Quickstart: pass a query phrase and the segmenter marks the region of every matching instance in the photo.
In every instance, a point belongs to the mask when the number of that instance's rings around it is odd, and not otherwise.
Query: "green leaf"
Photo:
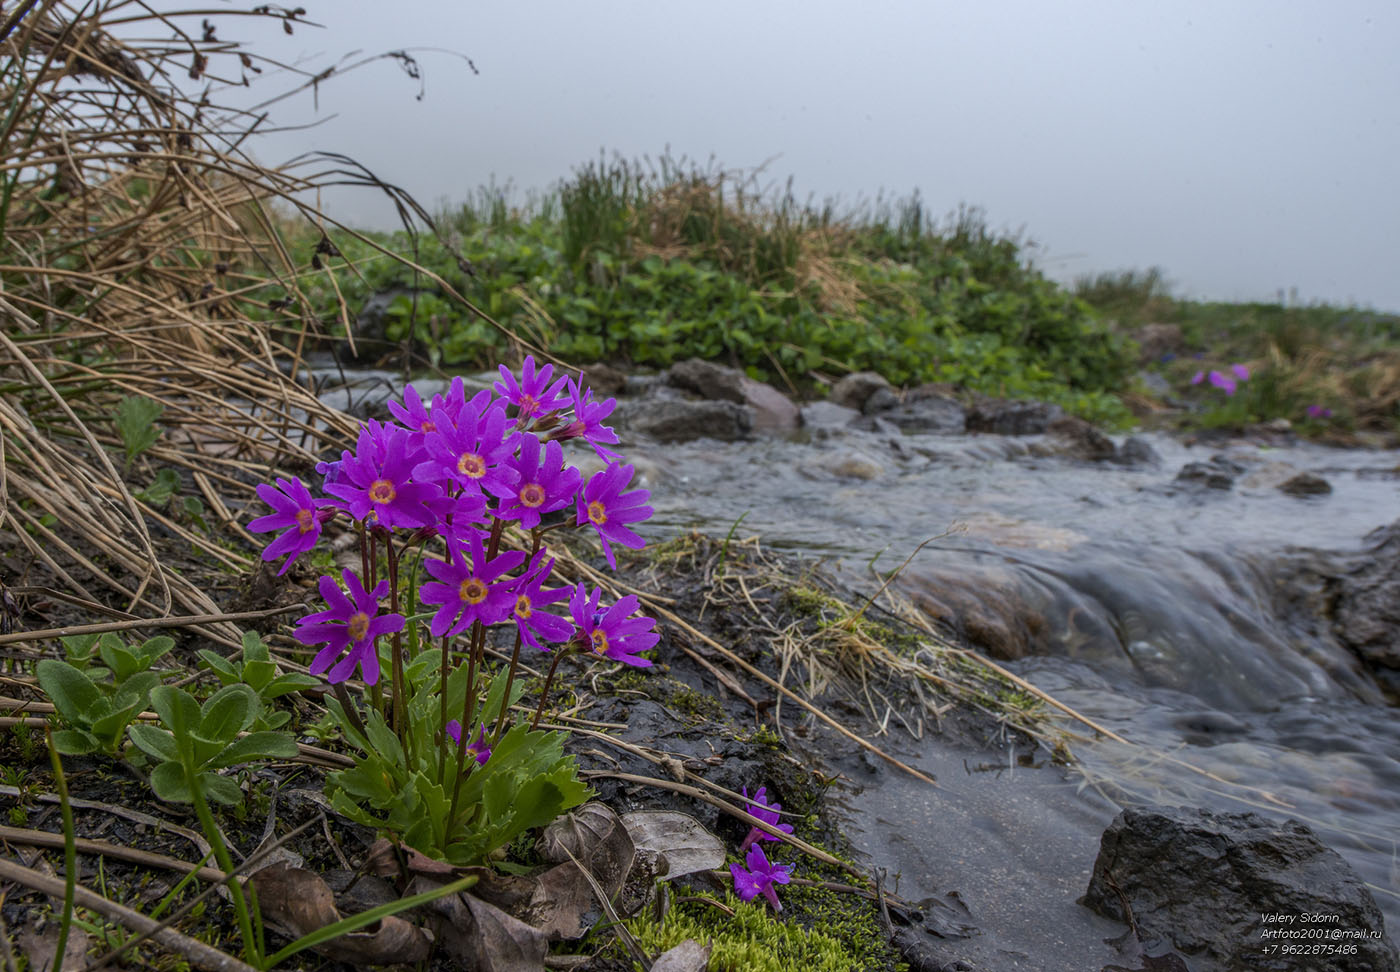
[[[180,756],[178,747],[172,734],[164,729],[144,724],[130,726],[128,733],[134,744],[144,752],[158,760],[166,761],[178,764]]]
[[[178,473],[168,467],[159,469],[154,480],[142,490],[135,494],[138,499],[157,507],[164,506],[180,485],[180,479]]]
[[[311,676],[298,673],[284,673],[273,680],[260,692],[262,699],[271,700],[299,690],[316,687],[320,684],[319,680]]]
[[[251,630],[243,633],[242,640],[243,657],[245,662],[254,661],[269,661],[269,650],[257,631]]]
[[[144,663],[144,667],[150,667],[150,665],[173,649],[174,645],[174,639],[168,636],[157,636],[147,640],[136,650],[136,654]]]
[[[193,803],[193,795],[182,765],[178,762],[167,761],[157,765],[151,773],[150,784],[157,797],[167,802]]]
[[[128,463],[156,441],[161,432],[153,425],[165,409],[161,403],[142,397],[125,397],[119,402],[114,420],[124,444]]]
[[[122,683],[113,696],[114,703],[119,706],[125,706],[134,703],[141,707],[145,706],[149,699],[149,693],[159,682],[159,674],[149,671],[143,671],[137,673]]]
[[[227,743],[232,740],[252,722],[258,707],[256,695],[246,685],[234,684],[222,688],[207,700],[202,707],[197,734],[204,741]]]
[[[216,756],[203,765],[207,769],[218,769],[258,759],[272,758],[289,759],[298,755],[299,749],[293,737],[288,734],[268,731],[263,731],[249,734],[232,742]]]
[[[63,718],[75,726],[87,725],[93,709],[102,698],[102,694],[85,673],[65,662],[54,659],[44,659],[37,664],[35,671],[40,686]]]
[[[208,649],[198,651],[198,656],[216,675],[222,683],[226,685],[238,680],[241,676],[241,672],[231,663],[227,659]]]
[[[65,755],[84,755],[96,752],[101,748],[99,741],[91,734],[82,730],[74,729],[55,730],[52,734],[53,745],[56,751]]]
[[[60,639],[70,662],[86,662],[91,660],[99,635],[95,634],[72,636],[65,637]]]
[[[102,717],[93,721],[91,728],[92,733],[104,742],[107,748],[115,748],[125,733],[126,728],[140,709],[141,703],[137,700]]]
[[[103,662],[112,670],[115,681],[119,683],[127,679],[137,671],[139,666],[136,656],[119,643],[114,645],[110,644],[104,639],[99,648],[99,652]]]
[[[236,805],[242,802],[244,798],[243,792],[236,782],[226,777],[219,776],[212,773],[200,773],[200,782],[209,800],[226,805]]]

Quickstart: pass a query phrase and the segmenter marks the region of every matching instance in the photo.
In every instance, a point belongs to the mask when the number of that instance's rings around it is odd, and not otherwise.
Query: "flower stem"
[[[441,639],[440,676],[440,729],[442,736],[442,743],[439,750],[437,781],[440,785],[444,780],[446,764],[447,740],[446,727],[448,720],[448,703],[447,694],[448,688],[449,638],[445,633]]]
[[[196,813],[202,828],[212,847],[219,867],[227,874],[234,873],[234,866],[221,832],[213,818],[206,801],[201,780],[187,758],[183,762]],[[242,882],[235,878],[227,882],[245,945],[244,954],[250,964],[261,968],[262,950],[254,934],[247,901],[244,896]]]
[[[406,713],[406,689],[404,685],[401,632],[396,631],[391,636],[392,720],[393,728],[405,750],[405,755],[411,767],[412,759],[409,751],[408,728]],[[386,556],[390,585],[391,613],[399,614],[399,601],[398,557],[394,548],[392,535],[386,538]]]
[[[471,642],[468,663],[467,691],[464,700],[460,732],[462,744],[458,746],[456,772],[446,831],[449,842],[455,825],[461,785],[465,774],[466,741],[471,732],[472,720],[477,693],[476,682],[478,655],[484,651],[485,630],[480,621],[474,621],[471,630]]]
[[[505,689],[496,723],[492,733],[492,746],[498,742],[509,711],[511,691],[518,667],[518,662],[522,641],[521,630],[517,628]]]
[[[565,652],[567,646],[561,646],[553,652],[553,656],[540,697],[539,703],[531,725],[532,730],[536,729],[540,722],[548,697],[551,686],[557,667]]]

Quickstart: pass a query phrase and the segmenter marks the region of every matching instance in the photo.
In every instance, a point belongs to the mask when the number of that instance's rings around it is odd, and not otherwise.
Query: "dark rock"
[[[650,394],[656,387],[667,387],[663,375],[645,374],[647,375],[628,375],[625,380],[622,392],[629,396],[639,396]]]
[[[1047,428],[1047,434],[1059,454],[1088,461],[1102,461],[1115,459],[1116,449],[1111,439],[1084,419],[1074,416],[1064,416],[1051,422]]]
[[[1353,565],[1335,580],[1335,627],[1341,640],[1370,666],[1390,671],[1382,680],[1400,690],[1400,520],[1367,535],[1367,550]]]
[[[705,437],[724,441],[733,441],[747,438],[754,429],[754,414],[749,407],[726,401],[693,401],[658,399],[620,403],[612,417],[616,426],[634,433],[648,436],[660,442],[681,442]]]
[[[621,394],[627,386],[628,376],[619,369],[604,363],[596,363],[583,368],[583,382],[585,386],[592,389],[596,398],[612,397]]]
[[[1192,462],[1185,465],[1179,472],[1175,482],[1191,485],[1202,486],[1214,489],[1227,490],[1232,489],[1236,477],[1239,473],[1228,466],[1212,460],[1211,462]]]
[[[673,365],[669,372],[669,380],[672,385],[697,394],[708,400],[733,402],[753,409],[753,428],[760,431],[773,432],[791,431],[799,426],[799,409],[787,396],[766,384],[755,380],[735,369],[692,358]]]
[[[998,399],[983,399],[973,405],[966,415],[966,431],[971,432],[992,433],[1004,435],[1031,435],[1044,433],[1052,422],[1064,415],[1063,409],[1057,405],[1036,401],[1013,401]]]
[[[849,425],[861,415],[854,409],[825,400],[808,403],[801,408],[800,413],[803,426],[815,429],[833,429],[842,428]]]
[[[1190,957],[1195,972],[1231,972],[1248,969],[1324,968],[1341,972],[1393,972],[1398,958],[1389,939],[1368,936],[1383,931],[1383,918],[1369,890],[1339,854],[1322,844],[1307,826],[1292,820],[1279,824],[1256,814],[1216,814],[1202,809],[1161,807],[1121,811],[1105,832],[1083,904],[1106,917],[1131,924],[1142,938],[1168,942]],[[1344,940],[1357,946],[1356,953],[1328,956],[1326,966],[1291,963],[1281,956],[1272,963],[1261,953],[1261,944],[1326,942],[1327,938],[1265,939],[1262,933],[1271,930],[1305,930],[1310,928],[1361,933],[1365,938]],[[1284,916],[1284,923],[1264,921],[1270,916]]]
[[[1154,448],[1145,440],[1135,436],[1131,436],[1124,441],[1117,451],[1112,461],[1125,465],[1145,465],[1156,466],[1161,464],[1161,458]]]
[[[1307,496],[1328,494],[1332,492],[1332,487],[1324,478],[1305,472],[1294,476],[1278,486],[1281,491],[1290,495],[1302,497]]]
[[[364,343],[380,345],[389,341],[387,333],[389,307],[400,297],[406,297],[410,299],[437,296],[436,292],[428,290],[417,290],[410,288],[393,288],[371,294],[356,315],[354,333],[357,351],[363,351],[360,345]],[[377,347],[373,353],[375,355],[382,352],[382,347]]]
[[[856,372],[843,377],[833,385],[828,399],[839,405],[863,411],[866,400],[880,388],[889,389],[889,382],[882,376],[873,372]]]
[[[899,398],[890,387],[881,387],[876,389],[867,397],[861,408],[862,412],[867,415],[873,415],[887,411],[896,407],[899,403]]]
[[[892,423],[905,433],[920,434],[962,434],[966,428],[966,416],[962,404],[950,395],[916,389],[905,396],[905,400],[892,409],[881,413],[880,417]]]

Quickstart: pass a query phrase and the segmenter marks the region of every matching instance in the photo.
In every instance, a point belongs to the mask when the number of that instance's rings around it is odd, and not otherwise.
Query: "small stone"
[[[1125,465],[1148,465],[1155,466],[1160,465],[1161,461],[1159,454],[1146,440],[1135,436],[1129,436],[1118,449],[1114,458],[1115,462]]]
[[[889,382],[882,376],[873,372],[856,372],[843,377],[832,386],[829,398],[834,403],[862,411],[867,399],[877,390],[882,388],[889,389]]]
[[[861,409],[864,414],[871,415],[891,410],[899,404],[899,399],[890,387],[878,387],[866,399]]]
[[[1281,491],[1290,495],[1298,497],[1329,494],[1333,491],[1330,483],[1321,477],[1313,474],[1304,472],[1294,476],[1278,486]]]

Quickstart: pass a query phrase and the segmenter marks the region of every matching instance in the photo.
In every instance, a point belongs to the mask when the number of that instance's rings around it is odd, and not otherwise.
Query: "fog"
[[[459,200],[490,178],[520,191],[546,189],[601,152],[631,157],[669,153],[759,173],[761,184],[792,182],[798,195],[855,201],[918,190],[936,214],[966,204],[983,207],[992,226],[1022,232],[1036,243],[1035,261],[1058,279],[1103,270],[1160,265],[1182,295],[1212,298],[1321,300],[1400,310],[1400,195],[1394,182],[1400,135],[1400,8],[1391,3],[1039,2],[731,3],[467,3],[460,0],[342,0],[314,5],[293,36],[247,18],[213,18],[222,40],[247,40],[255,51],[312,72],[396,49],[408,49],[423,70],[422,87],[389,58],[342,73],[270,109],[280,125],[321,124],[266,135],[253,148],[264,162],[280,162],[313,149],[347,153],[429,205]],[[360,225],[389,226],[393,209],[374,193],[348,190],[323,197],[335,214]],[[249,95],[254,101],[301,82],[297,73],[267,69]]]

